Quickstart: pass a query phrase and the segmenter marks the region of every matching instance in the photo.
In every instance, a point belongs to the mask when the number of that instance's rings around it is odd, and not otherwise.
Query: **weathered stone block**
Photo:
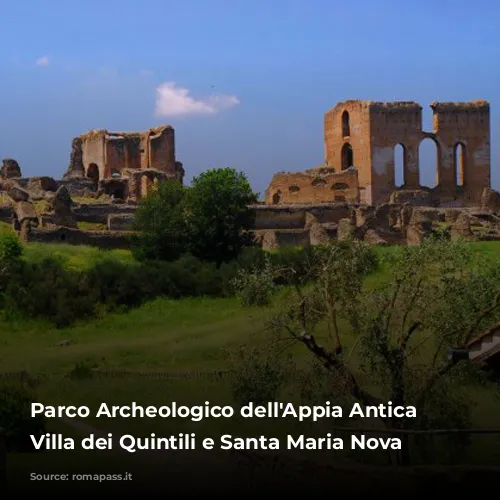
[[[113,231],[130,231],[134,230],[134,226],[135,216],[130,214],[112,214],[108,216],[108,220],[107,224],[108,226],[108,230]]]
[[[351,218],[346,218],[340,220],[338,224],[337,237],[339,241],[344,241],[349,239],[354,238],[356,227]]]
[[[22,177],[21,169],[17,161],[13,159],[10,158],[2,160],[2,166],[0,169],[0,178],[5,179],[18,178]]]

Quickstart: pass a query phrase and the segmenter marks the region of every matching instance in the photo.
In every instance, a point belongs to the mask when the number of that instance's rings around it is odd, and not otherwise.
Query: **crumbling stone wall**
[[[159,126],[143,132],[112,132],[105,130],[93,130],[74,139],[72,143],[72,149],[69,167],[64,177],[66,183],[78,179],[86,178],[91,180],[94,186],[93,190],[125,199],[137,200],[146,194],[150,188],[154,187],[155,179],[162,180],[169,178],[174,178],[183,181],[184,171],[182,164],[175,159],[175,138],[174,129],[169,126]]]
[[[284,204],[346,202],[359,202],[358,180],[357,173],[353,168],[342,172],[335,172],[333,168],[324,166],[315,168],[305,172],[291,173],[278,172],[273,178],[266,193],[266,203],[271,205]]]
[[[394,191],[399,188],[413,190],[421,189],[420,180],[419,144],[426,138],[432,139],[437,145],[437,185],[433,190],[434,198],[445,203],[456,201],[468,206],[480,204],[483,188],[490,188],[490,108],[488,103],[482,100],[467,102],[435,102],[430,105],[434,115],[432,132],[422,130],[422,108],[417,102],[392,102],[388,103],[368,101],[351,100],[338,104],[325,114],[324,124],[325,156],[327,164],[342,171],[352,166],[357,170],[361,203],[376,204],[387,202]],[[403,146],[404,184],[396,187],[394,150],[397,145]],[[457,159],[456,150],[462,148],[462,157]]]
[[[453,208],[413,206],[409,204],[393,203],[374,205],[359,205],[332,203],[309,205],[254,205],[250,207],[255,213],[255,221],[252,229],[257,243],[265,249],[274,249],[283,246],[302,246],[317,245],[333,240],[344,240],[348,238],[362,240],[371,245],[415,245],[434,234],[443,237],[500,241],[500,217],[492,207],[487,211],[474,207]]]
[[[85,177],[85,169],[83,163],[83,142],[81,137],[77,137],[72,140],[71,149],[70,160],[70,164],[67,171],[64,175],[64,179],[69,179],[73,177]]]

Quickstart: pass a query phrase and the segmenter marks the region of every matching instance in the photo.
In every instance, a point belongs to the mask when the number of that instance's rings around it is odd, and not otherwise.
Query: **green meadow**
[[[157,298],[127,312],[115,312],[65,328],[57,328],[42,320],[3,320],[0,324],[0,362],[2,373],[26,372],[36,380],[35,389],[38,400],[47,405],[86,405],[95,413],[101,403],[112,405],[127,405],[133,402],[146,406],[168,405],[173,401],[183,405],[201,405],[208,401],[213,405],[234,405],[230,379],[225,372],[233,367],[231,353],[242,345],[259,346],[266,340],[266,326],[270,318],[283,306],[288,290],[284,289],[274,297],[273,303],[267,308],[242,308],[236,298],[192,298],[180,300]],[[222,434],[245,435],[267,434],[279,436],[290,432],[291,427],[252,419],[210,419],[195,423],[182,419],[110,419],[89,417],[84,422],[102,431],[145,436],[152,432],[167,434],[179,432],[195,432],[201,436],[216,437]],[[128,251],[104,251],[93,248],[62,245],[29,244],[25,249],[23,258],[33,261],[56,256],[69,268],[81,269],[111,255],[120,262],[134,265],[134,259]],[[500,400],[489,386],[481,387],[460,387],[467,392],[474,405],[474,426],[480,428],[497,426]],[[500,435],[472,437],[469,453],[470,460],[477,463],[500,464]],[[12,474],[20,474],[18,464],[27,468],[42,467],[47,452],[27,456],[14,454],[8,458]],[[500,242],[471,243],[474,252],[500,263]],[[299,371],[310,367],[311,355],[301,344],[291,348],[292,358]],[[329,431],[329,424],[303,424],[294,426],[292,431],[320,435]],[[47,430],[76,436],[81,432],[49,418]],[[366,279],[366,287],[375,287],[387,277],[387,271],[382,267]],[[297,387],[291,382],[282,396],[290,401],[300,403]],[[355,332],[346,331],[343,340],[346,349],[350,350],[357,341]],[[381,455],[374,453],[361,457],[370,461],[381,461]],[[132,374],[105,375],[95,371],[126,371]],[[355,372],[359,360],[355,351],[350,361]],[[394,250],[389,247],[376,249],[380,255]],[[78,455],[76,451],[72,456],[76,465]]]

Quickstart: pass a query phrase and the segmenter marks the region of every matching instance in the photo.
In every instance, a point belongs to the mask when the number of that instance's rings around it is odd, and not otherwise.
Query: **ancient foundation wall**
[[[278,173],[273,178],[266,193],[266,203],[271,204],[325,203],[350,201],[348,202],[359,202],[358,181],[357,172],[353,170],[335,173],[323,173],[318,170],[310,170],[312,171],[293,173]]]
[[[109,215],[134,215],[137,208],[132,205],[102,204],[88,204],[73,208],[76,220],[80,222],[102,223],[107,224]]]
[[[346,204],[340,203],[338,204],[298,205],[282,205],[278,206],[260,205],[256,205],[251,207],[255,214],[255,220],[254,229],[258,230],[273,229],[287,230],[290,229],[302,229],[305,227],[307,214],[311,214],[317,219],[319,223],[337,223],[340,219],[349,217],[352,209]]]
[[[27,242],[56,243],[64,243],[74,245],[86,245],[106,249],[130,249],[130,233],[122,233],[114,231],[85,231],[76,229],[72,229],[60,227],[56,229],[31,229],[27,235]]]

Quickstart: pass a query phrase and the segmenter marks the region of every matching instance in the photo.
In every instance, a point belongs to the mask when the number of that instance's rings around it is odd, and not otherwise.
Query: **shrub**
[[[16,234],[12,233],[6,233],[1,235],[0,236],[0,262],[5,263],[11,263],[18,260],[21,256],[23,252],[23,248],[21,243],[19,239]]]
[[[93,315],[97,304],[97,296],[84,273],[67,269],[57,259],[45,258],[39,263],[25,263],[10,280],[4,294],[5,306],[13,315],[17,311],[28,317],[44,317],[50,319],[57,327],[64,327],[69,325],[79,318]]]
[[[7,284],[12,274],[21,264],[21,258],[23,251],[22,245],[18,237],[13,233],[0,234],[0,288],[3,290]]]
[[[256,268],[250,271],[244,270],[240,270],[237,275],[232,281],[235,292],[243,307],[250,306],[264,306],[269,305],[272,296],[277,290],[277,286],[274,281],[275,277],[275,272],[269,259],[266,259],[264,267],[260,269]]]
[[[31,418],[31,404],[37,401],[35,396],[30,389],[18,382],[6,381],[0,381],[0,427],[5,431],[7,451],[27,451],[33,449],[30,434],[38,438],[45,432],[45,420],[41,415]]]
[[[236,402],[242,406],[252,402],[256,404],[263,404],[277,400],[279,396],[295,367],[290,356],[282,358],[276,342],[272,341],[258,347],[243,346],[232,353],[231,384],[233,396]]]

